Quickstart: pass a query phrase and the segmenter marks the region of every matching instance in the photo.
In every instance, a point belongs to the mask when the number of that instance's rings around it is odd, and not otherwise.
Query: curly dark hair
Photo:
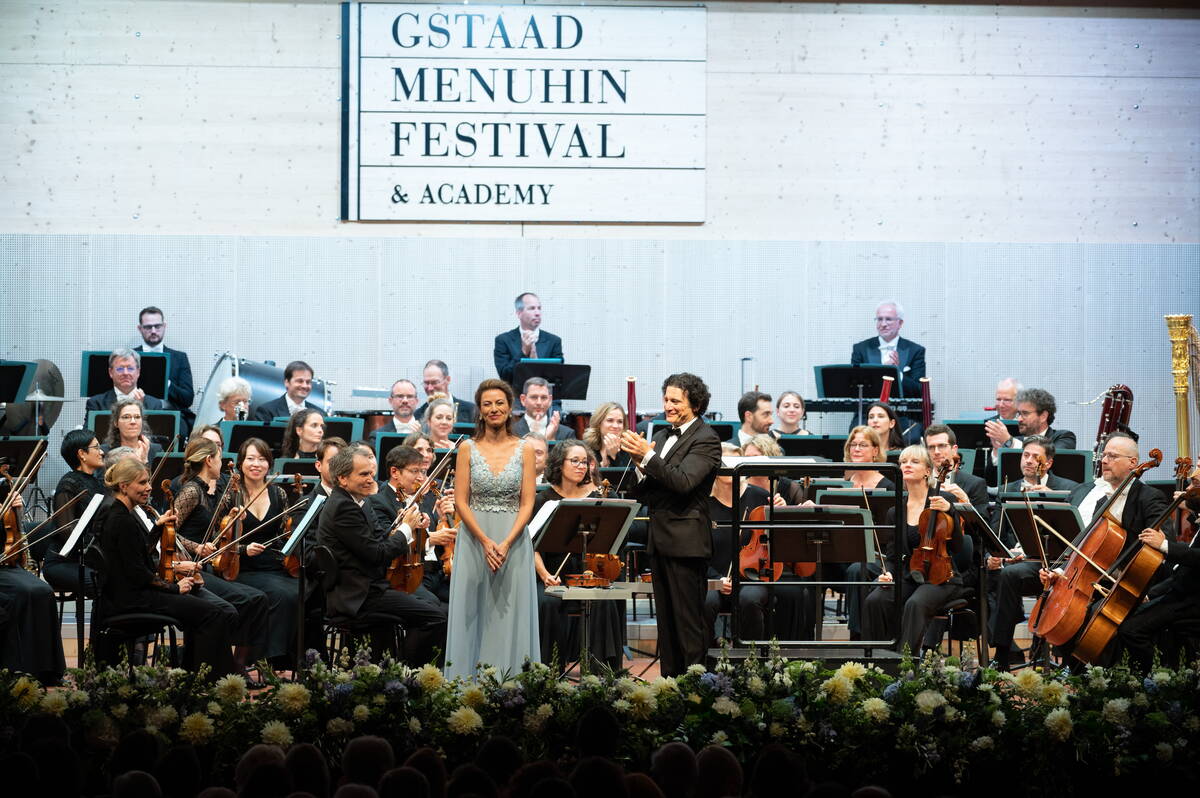
[[[675,387],[682,391],[696,416],[702,416],[706,413],[711,396],[709,389],[700,377],[690,373],[684,372],[670,375],[663,381],[662,388],[663,394],[668,387]]]
[[[510,409],[510,414],[507,420],[506,430],[508,435],[513,436],[514,419],[511,412],[515,397],[511,386],[505,381],[491,377],[481,382],[476,389],[474,397],[475,404],[478,409],[478,415],[475,422],[475,438],[481,439],[486,431],[486,424],[482,410],[481,401],[483,393],[489,390],[499,390],[503,392],[508,402]]]
[[[1053,395],[1043,389],[1030,388],[1019,391],[1015,399],[1016,403],[1028,403],[1033,405],[1036,413],[1048,412],[1047,421],[1048,426],[1053,423],[1056,413],[1056,401]]]
[[[590,464],[591,452],[583,441],[575,438],[569,438],[557,442],[550,450],[546,459],[544,477],[547,484],[554,486],[561,484],[563,473],[563,467],[566,460],[567,452],[574,447],[582,447]],[[580,484],[587,484],[591,481],[590,466]]]

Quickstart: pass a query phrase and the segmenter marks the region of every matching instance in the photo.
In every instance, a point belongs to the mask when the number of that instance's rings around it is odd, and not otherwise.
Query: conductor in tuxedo
[[[312,389],[314,373],[311,367],[306,362],[297,360],[289,363],[284,372],[284,383],[285,393],[275,399],[257,406],[254,411],[255,420],[268,423],[277,417],[288,418],[302,409],[310,409],[318,411],[324,416],[324,410],[315,404],[307,401]]]
[[[189,436],[195,420],[195,415],[190,409],[194,399],[193,379],[189,359],[185,352],[164,346],[166,324],[163,312],[155,306],[148,306],[140,311],[137,329],[143,340],[143,345],[136,346],[135,350],[144,353],[163,353],[169,355],[169,369],[166,399],[170,409],[180,410],[181,432],[185,438]]]
[[[515,367],[522,358],[563,358],[561,338],[540,328],[542,307],[536,294],[527,292],[519,295],[514,302],[518,323],[518,327],[495,336],[494,361],[499,378],[512,385]]]
[[[147,395],[138,386],[141,358],[139,352],[126,348],[111,351],[108,360],[108,374],[114,387],[105,392],[87,397],[86,410],[108,411],[112,409],[118,401],[129,399],[140,401],[146,410],[167,410],[165,403],[160,399]]]
[[[854,344],[850,361],[851,365],[866,364],[896,365],[901,375],[901,391],[904,398],[916,398],[920,396],[920,379],[926,375],[925,348],[911,340],[900,337],[900,331],[904,322],[904,309],[897,301],[887,301],[878,305],[875,311],[875,323],[877,335]]]
[[[669,375],[663,383],[663,405],[669,426],[655,434],[653,443],[628,430],[622,432],[621,447],[637,465],[640,480],[631,493],[647,506],[649,515],[648,551],[654,576],[653,588],[658,607],[658,648],[664,676],[679,676],[691,665],[702,663],[709,637],[703,613],[707,589],[706,572],[712,549],[708,499],[721,462],[720,438],[701,417],[707,408],[711,393],[701,379],[690,373]]]

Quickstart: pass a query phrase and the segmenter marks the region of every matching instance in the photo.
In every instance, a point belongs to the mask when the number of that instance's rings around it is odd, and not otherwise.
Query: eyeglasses
[[[120,374],[133,374],[138,371],[138,367],[134,366],[120,366],[112,368],[114,372]]]
[[[118,417],[118,421],[140,421],[143,417],[140,415],[123,415]]]
[[[571,458],[567,458],[565,462],[575,466],[586,467],[589,462],[587,459]]]
[[[98,444],[94,444],[86,447],[86,451],[91,451],[95,450],[98,451],[102,451],[102,446]]]
[[[876,447],[868,442],[855,442],[848,444],[848,449],[872,449]]]
[[[875,322],[881,322],[881,323],[897,321],[898,317],[879,316],[875,317]]]
[[[395,399],[407,399],[416,400],[416,394],[391,394],[390,398]]]
[[[1100,459],[1103,461],[1110,461],[1120,459],[1131,459],[1136,460],[1136,457],[1131,455],[1123,455],[1105,452],[1101,454]]]

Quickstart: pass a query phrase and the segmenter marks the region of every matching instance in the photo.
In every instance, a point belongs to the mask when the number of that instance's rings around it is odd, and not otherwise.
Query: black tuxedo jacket
[[[988,498],[987,483],[983,479],[966,472],[960,468],[953,473],[953,482],[961,487],[967,494],[970,502],[981,516],[987,517]]]
[[[511,384],[515,367],[523,357],[521,343],[520,328],[518,327],[495,336],[494,361],[499,378]],[[539,358],[563,358],[561,338],[544,330],[539,330],[539,337],[536,348]],[[513,385],[518,395],[522,386]]]
[[[184,352],[164,346],[162,351],[169,356],[170,362],[169,381],[166,399],[172,409],[179,410],[186,421],[189,429],[194,421],[195,416],[190,409],[194,399],[193,377],[188,356]],[[137,346],[134,350],[140,352],[144,351],[143,346]]]
[[[1143,530],[1151,525],[1168,508],[1168,501],[1160,491],[1146,485],[1140,480],[1134,480],[1129,488],[1121,518],[1121,525],[1127,535],[1122,550],[1122,556],[1139,542],[1138,536]],[[1071,491],[1070,503],[1078,507],[1095,485],[1094,481],[1081,483]],[[1162,527],[1168,538],[1173,537],[1171,521]],[[1082,518],[1085,532],[1092,519]],[[1079,547],[1082,536],[1082,532],[1073,543]]]
[[[269,422],[278,417],[287,417],[291,416],[286,399],[286,393],[275,399],[255,407],[253,415],[254,420],[265,422]],[[325,416],[324,410],[318,406],[306,400],[304,404],[305,408],[316,410]]]
[[[906,398],[917,398],[921,397],[920,378],[926,376],[925,348],[900,335],[897,339],[897,351],[900,363],[902,396]],[[864,364],[881,364],[878,335],[853,344],[851,365]]]
[[[399,534],[386,538],[377,530],[371,506],[367,501],[360,508],[347,491],[336,487],[321,511],[318,539],[319,543],[329,548],[338,564],[339,574],[335,585],[325,598],[330,616],[338,618],[354,618],[371,591],[389,589],[385,576],[388,564],[396,557],[407,552],[407,544],[403,536]]]
[[[474,423],[477,417],[477,408],[474,403],[452,396],[451,401],[455,403],[457,407],[456,418],[456,423]],[[428,405],[428,401],[419,407],[414,412],[414,417],[419,420],[423,420]]]
[[[115,389],[111,389],[106,392],[88,397],[86,404],[86,411],[94,410],[101,411],[111,410],[113,405],[117,400]],[[162,400],[147,394],[142,401],[145,410],[164,410],[169,409]]]
[[[632,496],[647,505],[649,513],[648,553],[676,557],[702,557],[708,560],[712,555],[711,524],[708,501],[721,459],[720,438],[703,419],[697,419],[672,447],[665,458],[657,454],[648,462],[644,470],[646,476],[631,491]],[[668,436],[668,429],[662,429],[654,436],[653,445],[656,453],[661,451]]]
[[[559,441],[574,437],[574,432],[570,429],[561,420],[555,434],[554,440]],[[513,430],[514,434],[521,437],[529,433],[530,429],[526,418],[522,416],[515,422]]]
[[[1149,593],[1152,598],[1167,594],[1194,596],[1200,594],[1200,549],[1194,540],[1192,545],[1175,541],[1168,541],[1168,549],[1166,555],[1166,563],[1173,568],[1168,579],[1152,588]]]

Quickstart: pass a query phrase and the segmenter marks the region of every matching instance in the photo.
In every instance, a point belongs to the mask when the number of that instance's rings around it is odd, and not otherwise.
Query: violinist
[[[403,445],[413,448],[422,455],[426,472],[432,468],[435,458],[433,443],[431,438],[423,432],[418,432],[410,435],[404,439]]]
[[[798,392],[789,390],[781,393],[776,402],[776,423],[771,432],[776,438],[782,435],[805,435],[812,434],[805,428],[806,414],[805,402]]]
[[[175,564],[176,575],[192,575],[197,568],[197,562],[214,553],[222,519],[232,507],[230,491],[216,492],[221,466],[220,450],[210,439],[193,437],[184,451],[183,481],[174,501],[177,529],[176,542],[181,560]],[[231,604],[238,618],[232,633],[235,662],[242,668],[258,659],[267,644],[269,601],[262,592],[248,585],[225,580],[207,568],[202,574],[203,588],[196,594],[208,601]]]
[[[897,520],[893,509],[888,510],[886,524],[895,524],[895,535],[888,552],[886,572],[881,573],[877,580],[878,587],[863,602],[863,634],[866,639],[886,639],[895,634],[892,590],[897,581],[901,585],[903,606],[899,642],[919,657],[927,624],[949,602],[961,596],[964,591],[963,575],[970,567],[970,551],[954,513],[950,495],[934,490],[932,457],[925,447],[913,444],[902,451],[899,460],[906,500],[904,518]],[[948,581],[938,585],[925,580],[920,573],[907,570],[907,559],[900,556],[905,551],[918,549],[928,533],[928,516],[922,517],[926,509],[945,514],[951,529],[946,548],[950,559],[951,575]]]
[[[189,669],[194,670],[204,663],[211,667],[210,678],[214,679],[237,670],[230,656],[229,638],[237,617],[234,609],[225,603],[206,600],[197,596],[192,576],[184,576],[176,583],[166,582],[157,575],[153,536],[133,511],[149,500],[151,479],[145,466],[133,458],[125,458],[110,468],[104,479],[116,500],[105,518],[100,538],[107,568],[101,576],[103,595],[96,613],[102,617],[106,614],[126,612],[154,612],[172,617],[185,632],[184,654]],[[171,518],[168,513],[159,520]]]
[[[932,424],[923,432],[925,445],[930,453],[935,470],[947,463],[951,465],[949,476],[943,487],[943,491],[953,497],[953,501],[972,505],[982,518],[987,516],[988,502],[987,484],[984,479],[968,473],[959,466],[957,439],[953,429],[943,424]]]
[[[865,423],[877,434],[886,448],[885,451],[901,449],[904,445],[904,437],[899,426],[899,419],[894,409],[886,403],[876,402],[868,407]]]
[[[594,498],[600,496],[589,472],[591,460],[588,449],[581,440],[569,438],[557,443],[547,454],[545,472],[548,488],[538,492],[534,502],[533,515],[537,514],[548,501]],[[572,629],[569,616],[578,612],[578,602],[568,602],[547,594],[540,586],[538,591],[539,637],[543,661],[550,661],[557,654],[560,664],[575,659],[580,650],[578,630]],[[593,657],[617,671],[621,668],[624,643],[623,629],[624,601],[600,601],[594,603],[590,614],[588,648]],[[584,572],[583,559],[577,554],[553,555],[544,561],[540,553],[534,552],[534,567],[541,586],[556,586],[564,583],[563,574]]]
[[[62,529],[54,535],[44,560],[42,574],[56,591],[77,592],[82,588],[87,596],[94,596],[95,588],[94,575],[89,567],[82,566],[83,582],[80,582],[82,552],[88,547],[100,525],[92,523],[65,558],[59,552],[74,530],[70,522],[79,520],[94,495],[108,495],[102,480],[103,453],[99,442],[90,430],[79,429],[66,432],[60,452],[64,460],[71,469],[60,480],[54,492],[52,501],[55,511],[71,505],[50,523]],[[82,492],[82,498],[75,499]]]
[[[439,501],[432,491],[427,492],[415,508],[408,522],[401,524],[400,530],[411,547],[415,529],[424,529],[428,532],[422,559],[425,573],[421,585],[413,595],[444,608],[449,601],[449,579],[443,572],[440,554],[444,546],[455,541],[456,535],[454,530],[435,531],[433,518],[437,515],[452,512],[453,489],[449,489],[451,505],[444,498]],[[425,480],[427,473],[423,456],[414,448],[402,445],[392,448],[386,456],[389,478],[367,502],[375,516],[377,527],[385,531],[390,529],[404,506],[417,492]]]
[[[325,428],[324,416],[319,411],[307,408],[294,413],[290,418],[284,432],[282,448],[282,456],[286,458],[300,458],[315,459],[320,442],[324,438]]]
[[[614,402],[604,402],[592,414],[587,428],[584,432],[582,440],[596,456],[600,467],[626,467],[629,462],[628,455],[620,450],[620,433],[626,426],[626,415],[622,406]]]
[[[240,567],[236,582],[261,591],[268,599],[268,632],[264,654],[270,661],[277,663],[293,663],[298,613],[298,593],[295,581],[284,568],[281,546],[286,542],[282,536],[285,511],[289,508],[283,487],[274,484],[262,490],[274,459],[268,445],[261,439],[249,438],[240,447],[235,465],[241,476],[239,494],[234,500],[237,505],[247,507],[243,522],[244,536],[235,546],[240,555]]]
[[[326,595],[327,614],[334,622],[349,622],[359,618],[371,620],[371,644],[373,658],[380,659],[389,649],[394,624],[405,628],[403,660],[415,666],[432,661],[435,648],[445,648],[446,608],[391,588],[385,575],[391,561],[409,551],[406,536],[399,531],[389,536],[377,527],[373,517],[368,517],[366,502],[377,490],[375,478],[377,463],[370,448],[352,443],[340,449],[327,464],[326,476],[335,486],[320,515],[317,541],[330,549],[338,565],[338,575],[335,585]],[[406,521],[410,524],[416,521],[420,511],[415,505]]]
[[[145,420],[142,403],[133,399],[123,399],[113,406],[109,429],[103,447],[104,451],[123,446],[131,448],[142,462],[148,464],[163,453],[163,449],[159,444],[151,440],[151,431]]]

